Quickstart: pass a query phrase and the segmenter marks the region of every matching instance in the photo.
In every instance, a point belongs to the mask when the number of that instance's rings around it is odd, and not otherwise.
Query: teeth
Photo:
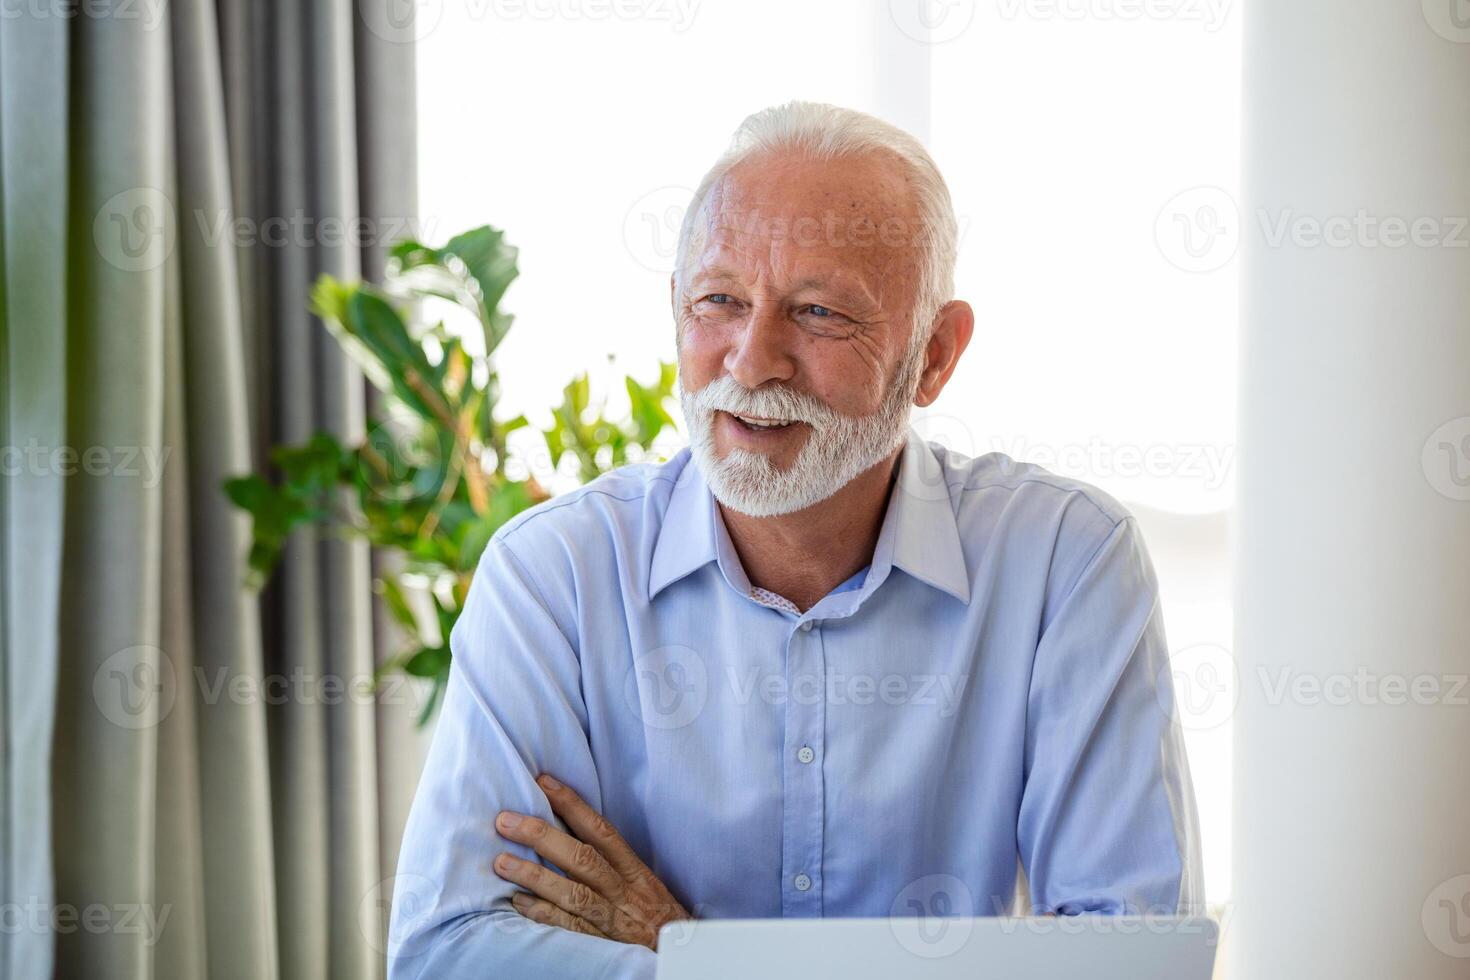
[[[734,416],[744,423],[752,427],[769,429],[782,428],[794,424],[789,420],[762,420],[739,415]]]

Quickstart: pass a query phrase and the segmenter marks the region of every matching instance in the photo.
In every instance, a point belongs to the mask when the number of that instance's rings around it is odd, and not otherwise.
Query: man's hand
[[[656,950],[659,928],[667,922],[692,918],[624,840],[611,823],[585,803],[574,791],[545,774],[537,778],[553,809],[573,833],[568,834],[538,818],[503,810],[496,819],[497,830],[504,838],[527,846],[571,876],[566,878],[537,862],[525,860],[507,852],[497,856],[494,865],[497,875],[529,891],[513,895],[512,902],[519,913],[533,921]]]

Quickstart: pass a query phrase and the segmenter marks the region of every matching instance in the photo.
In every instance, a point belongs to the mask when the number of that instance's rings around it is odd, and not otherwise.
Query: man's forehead
[[[789,249],[782,252],[777,263],[788,289],[826,288],[865,293],[869,293],[870,266],[866,264],[856,267],[845,257],[807,253],[800,249]],[[757,268],[766,266],[770,257],[766,252],[743,248],[736,244],[723,244],[708,248],[697,257],[692,271],[701,282],[745,282]]]
[[[892,217],[908,217],[913,205],[912,195],[896,158],[871,154],[820,160],[798,155],[766,155],[745,161],[722,176],[712,188],[705,209],[707,219],[724,226],[743,215],[758,212],[771,219],[782,218],[794,222],[802,219],[847,220],[864,217],[876,222]]]
[[[792,285],[853,290],[870,294],[872,279],[892,275],[915,263],[923,230],[910,214],[907,184],[881,160],[832,161],[778,160],[736,167],[711,189],[691,237],[690,272],[704,279],[721,276],[742,280],[758,269],[778,269]]]

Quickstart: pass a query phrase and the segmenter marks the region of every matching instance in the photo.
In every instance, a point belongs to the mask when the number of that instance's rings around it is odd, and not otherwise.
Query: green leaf
[[[431,501],[435,497],[448,473],[448,463],[454,449],[453,434],[431,423],[411,418],[405,419],[389,419],[375,423],[357,450],[355,464],[359,486],[365,508],[375,505],[385,507]]]
[[[456,566],[458,570],[472,570],[477,566],[479,558],[493,536],[496,526],[494,520],[482,519],[466,524],[460,539],[459,550]]]
[[[493,525],[492,531],[497,529],[512,518],[536,503],[530,492],[529,482],[504,483],[492,498],[487,521]]]
[[[525,414],[520,414],[500,424],[500,429],[502,436],[509,433],[528,426],[529,422]]]
[[[261,476],[253,474],[227,479],[224,483],[226,495],[236,506],[254,515],[259,515],[266,512],[275,493],[274,488]]]
[[[295,446],[277,446],[272,450],[271,459],[282,473],[284,494],[299,500],[319,500],[331,492],[337,484],[345,462],[349,463],[342,447],[330,433],[318,432],[305,443]]]
[[[381,390],[390,391],[392,387],[389,371],[376,348],[365,340],[354,336],[349,325],[351,303],[362,287],[351,285],[324,274],[317,281],[311,293],[310,311],[320,318],[372,383]]]
[[[427,273],[427,292],[467,305],[477,314],[485,334],[487,354],[494,352],[510,328],[512,317],[499,311],[498,306],[510,284],[518,275],[517,262],[518,250],[505,242],[503,232],[490,226],[482,226],[456,236],[438,250],[416,241],[401,242],[390,253],[403,270]]]
[[[447,676],[452,656],[447,646],[421,648],[408,657],[403,666],[403,670],[412,676],[434,678],[442,674]]]
[[[396,577],[385,576],[376,581],[377,590],[393,618],[408,632],[409,636],[417,638],[420,632],[417,619],[410,606],[401,585]]]
[[[416,723],[420,727],[424,727],[433,715],[441,701],[447,688],[447,671],[444,677],[436,677],[429,698],[419,716]]]
[[[472,365],[471,357],[464,350],[461,340],[457,337],[450,336],[442,342],[441,356],[433,368],[436,387],[443,389],[446,383],[452,367],[458,370],[468,370]]]
[[[448,670],[449,642],[453,628],[460,612],[458,605],[452,599],[446,600],[437,592],[431,592],[433,599],[440,631],[441,641],[446,658],[444,669],[446,675]]]
[[[553,469],[557,466],[561,457],[566,450],[565,430],[564,423],[559,413],[553,416],[553,424],[551,429],[544,430],[543,434],[548,446],[549,456]]]
[[[412,336],[398,311],[385,299],[366,286],[350,287],[324,275],[313,292],[313,309],[375,386],[398,397],[403,403],[428,420],[442,420],[439,409],[447,410],[447,399],[436,383],[440,375],[428,358],[420,341]]]
[[[511,317],[497,313],[499,304],[510,284],[518,276],[517,261],[518,250],[504,242],[503,232],[490,226],[482,226],[454,237],[443,248],[443,252],[457,257],[463,264],[476,285],[487,333],[487,353],[493,352],[510,328]]]
[[[565,403],[571,414],[570,421],[579,422],[582,414],[588,407],[590,396],[590,382],[587,374],[583,373],[576,376],[564,389]]]

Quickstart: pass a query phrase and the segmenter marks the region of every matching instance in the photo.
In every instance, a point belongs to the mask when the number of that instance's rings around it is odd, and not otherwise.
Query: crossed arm
[[[542,818],[503,810],[496,819],[496,828],[504,838],[527,847],[565,873],[561,875],[540,863],[523,859],[507,851],[498,855],[493,865],[498,876],[526,890],[510,896],[514,909],[533,922],[656,950],[659,929],[666,923],[691,917],[606,818],[589,806],[575,791],[546,774],[537,779],[554,812],[572,832],[567,834]]]
[[[507,545],[497,538],[486,548],[453,637],[454,667],[406,830],[396,879],[387,947],[390,980],[515,977],[653,980],[656,961],[652,948],[661,924],[686,914],[604,817],[600,780],[587,737],[588,719],[580,691],[580,665],[571,638],[575,626],[555,611],[570,605],[565,595],[547,594]],[[554,772],[559,784],[536,777]]]
[[[404,838],[389,938],[390,977],[524,976],[645,980],[653,975],[659,926],[690,916],[603,815],[600,777],[591,752],[578,655],[573,647],[575,596],[546,592],[498,538],[487,549],[455,633],[455,664],[438,729]],[[1133,904],[1190,907],[1198,865],[1188,779],[1176,725],[1160,712],[1158,678],[1170,676],[1151,570],[1129,527],[1120,525],[1078,579],[1040,644],[1032,680],[1026,787],[1016,831],[1037,911],[1124,911]],[[1135,765],[1143,746],[1151,764]]]

